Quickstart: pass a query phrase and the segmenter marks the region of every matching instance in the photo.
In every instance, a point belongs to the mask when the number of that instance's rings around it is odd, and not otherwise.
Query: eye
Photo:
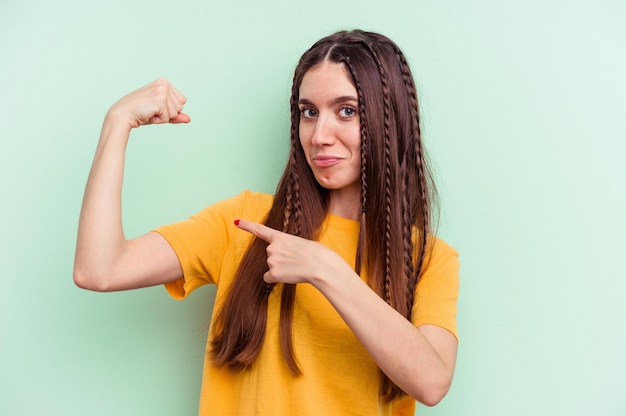
[[[356,114],[356,110],[352,107],[344,107],[340,109],[339,112],[340,117],[347,118],[349,118],[355,115]]]
[[[318,114],[317,111],[312,108],[308,107],[305,107],[300,109],[301,116],[305,118],[312,118],[317,117]]]

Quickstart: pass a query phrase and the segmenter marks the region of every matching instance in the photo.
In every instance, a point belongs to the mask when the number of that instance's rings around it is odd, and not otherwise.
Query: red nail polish
[[[235,221],[234,219],[234,223],[237,227],[239,225],[240,221],[241,220],[237,219]]]

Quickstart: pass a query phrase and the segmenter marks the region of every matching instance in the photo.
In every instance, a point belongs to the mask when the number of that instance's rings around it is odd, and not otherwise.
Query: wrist
[[[336,259],[331,259],[330,256],[325,260],[331,261],[325,265],[328,267],[321,267],[318,273],[313,274],[310,283],[323,293],[344,284],[351,279],[358,276],[350,266],[337,254],[334,252]]]
[[[122,111],[118,109],[114,106],[109,109],[105,116],[103,123],[103,131],[105,127],[106,129],[111,131],[120,132],[124,132],[129,134],[132,129],[140,126],[135,122],[133,122],[129,116]]]
[[[105,146],[108,148],[112,145],[114,148],[119,147],[125,149],[130,136],[131,127],[126,123],[121,122],[113,118],[109,118],[108,115],[104,119],[100,135],[98,147],[101,148]]]

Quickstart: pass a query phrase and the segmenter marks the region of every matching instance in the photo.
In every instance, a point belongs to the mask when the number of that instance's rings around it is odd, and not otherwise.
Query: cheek
[[[355,128],[351,130],[350,139],[351,147],[360,151],[361,139],[360,125]]]
[[[303,143],[304,131],[302,124],[299,124],[298,130],[298,134],[300,142],[301,143]]]
[[[300,143],[304,149],[307,149],[310,142],[311,134],[310,128],[308,128],[306,124],[300,123],[298,130],[299,139]]]

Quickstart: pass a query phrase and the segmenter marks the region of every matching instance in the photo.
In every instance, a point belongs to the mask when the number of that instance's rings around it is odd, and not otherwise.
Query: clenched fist
[[[127,123],[128,127],[133,128],[148,124],[181,123],[187,123],[191,120],[188,115],[182,112],[183,107],[187,100],[167,79],[160,78],[141,88],[130,93],[122,98],[112,106],[107,114],[107,118],[117,123]]]

